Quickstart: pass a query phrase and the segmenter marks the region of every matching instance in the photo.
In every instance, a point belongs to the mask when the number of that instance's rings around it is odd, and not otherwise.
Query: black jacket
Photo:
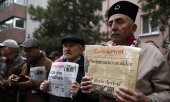
[[[79,68],[76,80],[79,84],[80,83],[82,78],[85,74],[84,69],[84,58],[85,57],[81,56],[80,60],[79,60],[75,63],[79,64]],[[50,99],[49,102],[72,102],[72,99],[71,98],[61,97],[56,96],[52,95],[50,95]],[[66,60],[62,61],[65,62],[66,62]]]

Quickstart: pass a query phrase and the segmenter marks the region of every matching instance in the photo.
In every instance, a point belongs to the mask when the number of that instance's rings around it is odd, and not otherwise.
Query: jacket
[[[79,64],[79,69],[77,75],[76,81],[79,83],[80,83],[82,78],[85,74],[84,67],[84,56],[81,56],[80,60],[79,60],[76,62],[75,63]],[[73,97],[71,100],[71,98],[61,97],[50,95],[50,99],[49,102],[76,102],[77,98],[77,97]],[[77,96],[80,97],[85,98],[81,96],[85,95],[83,93],[82,92],[81,95]],[[64,60],[61,62],[66,62],[66,60]]]
[[[7,82],[8,84],[8,80],[7,80],[10,75],[13,74],[19,75],[20,74],[25,63],[25,62],[20,54],[16,54],[12,59],[7,59],[5,62],[6,66],[5,64],[6,67],[3,69],[5,69],[4,71],[3,78],[2,80]],[[18,91],[18,88],[16,87],[5,86],[7,85],[3,86],[5,87],[0,87],[0,98],[2,102],[17,102],[17,98],[16,100],[17,95],[15,93],[19,92]]]
[[[167,63],[166,62],[164,57],[160,51],[154,46],[150,44],[145,43],[141,43],[137,46],[142,49],[141,50],[139,62],[138,73],[137,80],[136,89],[140,91],[149,98],[149,102],[170,102],[170,79],[169,81],[170,75],[170,70]],[[102,101],[100,102],[116,102],[116,100],[114,99],[109,98],[105,101],[100,100]]]
[[[43,81],[34,81],[33,85],[32,86],[25,89],[20,89],[20,91],[18,95],[19,99],[20,102],[46,102],[48,97],[44,97],[47,95],[45,95],[38,90],[41,82]],[[36,56],[39,57],[38,60],[25,64],[25,65],[22,70],[21,75],[28,75],[29,77],[30,73],[30,68],[32,67],[45,66],[46,71],[47,71],[47,76],[48,74],[49,72],[51,67],[52,61],[46,57],[42,54],[40,56]],[[33,93],[32,90],[36,90],[36,93]],[[45,77],[47,78],[49,76]]]

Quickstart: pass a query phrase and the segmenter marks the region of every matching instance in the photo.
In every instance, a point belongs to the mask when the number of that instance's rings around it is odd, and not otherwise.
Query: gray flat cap
[[[27,48],[34,47],[40,47],[40,43],[39,40],[38,40],[34,38],[29,38],[31,39],[28,39],[21,44],[20,46],[23,47]]]
[[[2,47],[6,46],[12,48],[19,48],[18,44],[15,40],[11,39],[8,39],[4,41],[5,42],[0,43],[0,47]]]

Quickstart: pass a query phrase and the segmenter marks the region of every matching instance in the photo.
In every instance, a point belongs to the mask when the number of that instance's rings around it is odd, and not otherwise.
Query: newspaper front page
[[[112,46],[92,45],[86,45],[85,50],[85,71],[86,71],[88,76],[91,78],[92,82],[92,91],[97,94],[102,95],[113,97],[113,93],[115,88],[119,86],[125,86],[133,90],[135,90],[136,84],[137,72],[139,56],[140,52],[140,48],[133,47],[127,46]]]
[[[71,81],[77,80],[76,79],[77,75],[79,66],[78,64],[69,62],[55,62],[51,64],[53,65],[52,66],[49,74],[48,80],[50,81],[49,89],[48,93],[56,96],[63,97],[71,97],[70,89],[71,85]]]
[[[44,81],[46,78],[47,70],[46,72],[45,66],[40,66],[38,67],[31,67],[30,70],[30,76],[33,80],[38,81]],[[36,91],[34,90],[32,90],[32,93],[36,93]]]

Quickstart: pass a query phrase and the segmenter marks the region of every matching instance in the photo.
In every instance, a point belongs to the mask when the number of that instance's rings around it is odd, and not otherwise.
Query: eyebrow
[[[125,21],[124,20],[122,17],[117,17],[119,18],[115,18],[114,21],[121,20]],[[109,21],[109,22],[113,21],[113,19]]]

